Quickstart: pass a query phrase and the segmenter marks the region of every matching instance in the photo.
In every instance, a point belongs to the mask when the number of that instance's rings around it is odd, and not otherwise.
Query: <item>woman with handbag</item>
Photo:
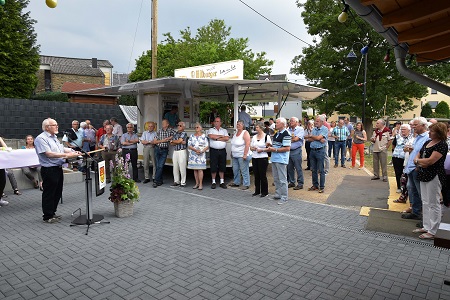
[[[444,164],[447,155],[448,147],[446,142],[447,136],[447,126],[443,123],[436,123],[429,126],[429,134],[430,140],[426,141],[419,152],[416,156],[413,161],[418,171],[417,177],[420,182],[420,192],[423,206],[422,210],[423,220],[423,228],[417,229],[412,232],[416,233],[423,233],[418,237],[421,239],[433,239],[439,227],[441,219],[441,213],[440,196],[442,187],[445,187],[446,182]]]
[[[191,135],[188,141],[188,154],[189,152],[188,160],[188,164],[187,169],[194,169],[194,176],[196,182],[193,189],[203,190],[203,172],[206,168],[206,153],[209,148],[208,140],[205,134],[203,133],[201,124],[196,122],[195,127],[195,133]]]
[[[268,166],[268,153],[262,150],[267,148],[267,145],[272,143],[270,136],[264,132],[264,126],[262,122],[257,122],[255,128],[257,133],[253,136],[251,141],[250,148],[253,152],[252,161],[253,170],[255,181],[255,191],[252,196],[260,195],[260,197],[264,197],[268,196],[268,185],[267,174],[266,174]]]
[[[242,175],[243,186],[240,188],[243,190],[247,190],[250,186],[249,163],[251,158],[250,143],[250,135],[245,129],[243,120],[239,120],[236,126],[237,130],[232,139],[231,140],[231,150],[233,173],[234,177],[233,182],[228,186],[233,187],[239,187],[241,182],[241,177]]]

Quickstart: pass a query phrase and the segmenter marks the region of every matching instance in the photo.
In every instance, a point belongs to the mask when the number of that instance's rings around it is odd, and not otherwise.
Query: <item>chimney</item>
[[[97,58],[92,58],[92,68],[97,68],[98,67],[97,64]]]

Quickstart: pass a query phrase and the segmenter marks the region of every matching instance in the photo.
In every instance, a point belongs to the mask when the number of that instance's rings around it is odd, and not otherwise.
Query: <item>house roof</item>
[[[63,65],[52,65],[51,68],[52,73],[57,74],[67,74],[80,75],[89,76],[100,77],[104,77],[104,73],[99,69],[98,68],[84,67],[79,66]]]
[[[96,84],[86,83],[70,82],[66,82],[62,85],[61,90],[61,92],[66,93],[71,93],[75,91],[87,89],[98,88],[104,87],[106,85]]]
[[[59,74],[69,74],[78,75],[99,77],[103,77],[104,75],[100,69],[101,67],[108,68],[113,68],[112,64],[106,60],[97,60],[97,64],[98,68],[92,68],[92,59],[88,59],[74,58],[62,57],[50,56],[40,55],[40,65],[49,65],[52,73]]]
[[[84,67],[92,67],[92,59],[76,58],[64,57],[50,56],[40,55],[40,60],[41,64],[56,65],[70,65]],[[97,62],[98,67],[113,68],[113,65],[107,60],[102,60],[98,59]]]

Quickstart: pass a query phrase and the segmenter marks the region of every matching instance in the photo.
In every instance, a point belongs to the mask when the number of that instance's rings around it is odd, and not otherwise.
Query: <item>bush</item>
[[[432,113],[432,109],[431,106],[427,103],[423,105],[421,112],[421,116],[426,118],[430,118],[433,112]]]
[[[43,93],[40,93],[32,96],[31,99],[38,100],[51,101],[68,102],[69,100],[67,94],[59,92],[47,92]]]
[[[442,116],[444,118],[448,118],[450,114],[450,109],[448,103],[444,101],[440,101],[437,105],[435,109],[435,114],[438,115]]]

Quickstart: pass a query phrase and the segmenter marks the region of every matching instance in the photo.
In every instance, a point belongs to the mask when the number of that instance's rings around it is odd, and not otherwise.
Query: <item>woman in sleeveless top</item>
[[[42,191],[42,183],[41,170],[40,166],[37,167],[26,167],[22,168],[22,171],[27,178],[31,181],[36,189],[40,187]],[[26,138],[26,145],[21,148],[26,149],[34,149],[34,139],[32,135],[27,135]],[[37,181],[33,173],[37,173],[38,177]]]
[[[363,128],[362,122],[358,122],[355,127],[353,138],[352,153],[352,167],[350,168],[354,168],[356,163],[356,153],[359,152],[360,162],[360,167],[357,169],[362,169],[364,166],[364,142],[367,141],[367,136],[366,132]]]
[[[268,194],[268,185],[267,174],[266,174],[268,166],[268,153],[261,150],[267,148],[267,144],[272,144],[270,136],[264,132],[264,126],[262,122],[258,122],[255,127],[257,134],[252,137],[250,148],[253,151],[252,160],[253,171],[255,180],[255,191],[252,196],[260,195],[260,197],[266,197]]]
[[[248,189],[250,185],[249,165],[250,157],[249,158],[250,151],[250,135],[244,128],[244,122],[241,120],[239,120],[236,125],[237,131],[231,140],[231,149],[233,172],[234,178],[232,183],[228,186],[235,187],[239,187],[241,183],[241,175],[242,177],[243,185],[240,189],[244,190]]]

